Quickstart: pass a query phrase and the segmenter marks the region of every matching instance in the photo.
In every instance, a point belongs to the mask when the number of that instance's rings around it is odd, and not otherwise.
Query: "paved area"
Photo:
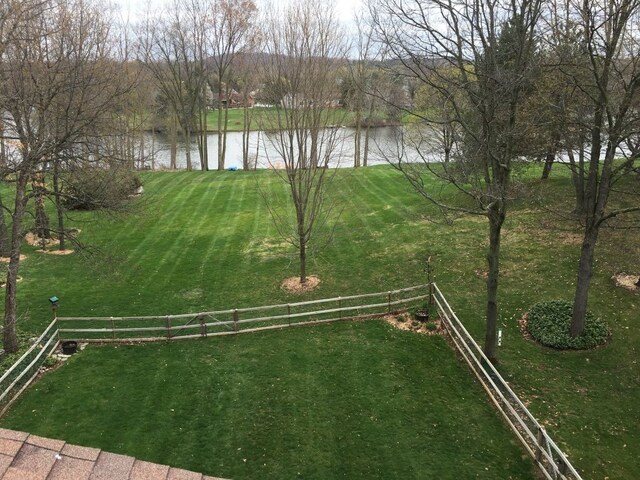
[[[105,452],[99,449],[72,445],[60,440],[53,440],[22,432],[0,428],[0,480],[223,480],[218,478],[208,476],[193,472],[138,460],[132,457]]]

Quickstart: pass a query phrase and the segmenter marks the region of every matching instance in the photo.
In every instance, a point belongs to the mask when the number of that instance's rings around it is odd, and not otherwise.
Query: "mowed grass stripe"
[[[193,185],[198,191],[200,199],[198,203],[184,208],[190,210],[191,216],[185,216],[182,233],[170,251],[173,255],[169,257],[171,261],[167,262],[163,275],[167,278],[177,278],[181,276],[194,276],[199,269],[199,265],[202,260],[200,254],[203,241],[208,241],[208,237],[216,235],[211,228],[211,213],[219,209],[218,195],[226,188],[236,189],[236,181],[225,178],[223,182],[202,182],[198,185]]]
[[[191,182],[191,179],[184,175],[179,175],[174,172],[160,172],[156,175],[141,175],[145,192],[140,199],[135,199],[134,213],[133,217],[139,221],[132,222],[126,220],[122,222],[127,224],[127,228],[117,228],[112,231],[109,240],[114,242],[114,244],[120,244],[122,240],[128,240],[137,238],[141,236],[142,231],[154,226],[163,214],[161,210],[156,210],[156,206],[164,204],[164,192],[169,191],[174,191],[182,186]]]
[[[200,192],[198,187],[205,178],[186,173],[166,188],[159,191],[155,185],[150,185],[147,223],[147,229],[139,236],[130,236],[132,240],[141,238],[134,247],[129,250],[128,262],[134,264],[140,260],[143,256],[151,252],[157,254],[158,250],[168,255],[169,246],[176,241],[174,232],[184,233],[180,225],[188,225],[189,215],[193,216],[197,213],[193,210],[188,212],[187,205],[195,200],[200,201]]]
[[[186,255],[192,256],[195,252],[188,250],[188,239],[193,237],[192,225],[196,224],[199,218],[207,214],[200,207],[208,202],[207,196],[203,190],[207,177],[201,176],[194,176],[191,183],[184,186],[178,197],[182,197],[182,201],[169,212],[165,213],[162,219],[158,222],[155,234],[155,244],[146,246],[148,254],[141,257],[140,261],[153,263],[155,270],[144,281],[143,286],[147,287],[158,277],[162,278],[158,283],[166,288],[171,284],[170,275],[176,264]],[[210,189],[214,186],[219,190],[221,184],[226,183],[226,179],[208,185]],[[157,250],[162,250],[162,254],[158,259]],[[165,195],[176,191],[175,187]],[[148,257],[154,253],[156,254],[153,258]]]

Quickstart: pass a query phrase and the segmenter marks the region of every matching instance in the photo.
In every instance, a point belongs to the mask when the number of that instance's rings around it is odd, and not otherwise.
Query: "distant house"
[[[310,107],[315,106],[314,101],[306,99],[303,94],[295,94],[287,93],[282,99],[280,103],[285,108],[295,108]],[[322,102],[324,108],[338,108],[342,106],[342,103],[340,99],[329,99]]]
[[[217,102],[213,101],[213,106],[217,107],[220,102],[223,108],[241,108],[246,106],[249,108],[253,108],[255,105],[255,99],[253,95],[249,94],[245,97],[234,89],[231,89],[227,94],[223,91],[220,95],[216,94],[213,98],[217,97],[218,101]]]

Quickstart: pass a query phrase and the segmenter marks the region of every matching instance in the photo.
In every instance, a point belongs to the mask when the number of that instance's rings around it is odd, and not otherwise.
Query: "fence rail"
[[[55,350],[62,339],[90,342],[118,342],[172,340],[245,333],[362,318],[373,318],[404,309],[432,297],[446,329],[456,348],[479,380],[491,400],[548,480],[583,480],[567,458],[494,367],[457,317],[436,284],[426,284],[392,291],[285,304],[176,315],[132,317],[57,317],[26,353],[0,377],[0,417],[33,380],[47,356]],[[163,335],[147,336],[152,332],[161,332]],[[79,324],[87,328],[69,328]],[[372,302],[358,303],[366,299]],[[267,316],[263,312],[276,313]]]
[[[54,319],[45,330],[42,334],[26,352],[0,377],[0,416],[6,411],[17,398],[30,384],[34,380],[47,357],[54,352],[59,343],[57,321]]]
[[[111,317],[58,317],[60,337],[64,339],[89,342],[119,342],[172,340],[236,334],[286,328],[295,326],[327,323],[350,319],[375,317],[398,311],[429,297],[429,284],[425,284],[391,291],[284,304],[175,315],[133,317],[129,316]]]
[[[546,478],[550,480],[582,480],[580,476],[563,453],[498,372],[457,317],[437,286],[434,284],[434,300],[443,323],[456,348],[479,380],[493,403],[532,457]]]

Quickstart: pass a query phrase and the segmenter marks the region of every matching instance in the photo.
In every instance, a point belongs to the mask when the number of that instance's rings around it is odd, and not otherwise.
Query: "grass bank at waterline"
[[[67,224],[81,229],[80,239],[92,246],[97,255],[52,256],[40,254],[26,246],[19,287],[20,329],[32,337],[41,332],[51,318],[47,297],[60,296],[60,315],[159,315],[252,306],[388,290],[426,282],[421,262],[430,254],[435,279],[468,329],[481,341],[484,325],[486,218],[462,216],[447,226],[432,207],[425,206],[397,172],[389,167],[339,171],[330,196],[337,199],[342,210],[331,245],[313,253],[308,270],[322,279],[318,289],[301,297],[280,290],[281,280],[296,274],[296,252],[279,238],[258,190],[258,185],[271,196],[286,200],[287,190],[270,172],[144,173],[145,193],[129,216],[71,214]],[[551,212],[572,210],[570,179],[560,167],[546,183],[539,183],[537,165],[522,173],[531,197],[513,202],[503,232],[500,296],[500,325],[504,342],[498,353],[502,373],[586,478],[634,478],[640,456],[640,387],[638,293],[616,287],[610,277],[617,272],[640,273],[640,247],[627,230],[603,230],[599,240],[589,306],[594,315],[606,318],[613,332],[608,345],[592,351],[561,352],[541,347],[521,337],[517,322],[533,303],[551,299],[572,300],[581,238],[580,228]],[[94,353],[92,348],[60,371],[82,369],[86,358],[88,377],[97,378],[109,359],[112,370],[145,377],[149,370],[111,353]],[[202,361],[199,347],[215,353],[218,343],[207,341],[167,346],[145,346],[140,349],[177,351],[186,369]],[[424,347],[425,361],[433,367],[454,368],[442,359]],[[290,333],[275,332],[266,337],[273,343],[289,337]],[[29,419],[11,412],[11,425],[18,427]],[[42,383],[29,390],[24,403],[39,395]],[[151,439],[180,449],[178,439]],[[487,404],[480,390],[475,399],[484,409]],[[426,445],[411,451],[418,462]],[[464,373],[468,388],[477,389],[472,378]],[[102,433],[115,443],[120,432]],[[53,426],[46,434],[64,437],[64,429],[55,434]],[[59,405],[73,399],[60,393]],[[446,405],[458,394],[442,398]],[[124,393],[117,396],[118,402],[127,401]],[[451,199],[455,194],[445,189],[444,195]],[[317,369],[309,368],[306,374],[314,376]],[[160,353],[149,356],[157,364]],[[517,462],[509,452],[507,462]]]

